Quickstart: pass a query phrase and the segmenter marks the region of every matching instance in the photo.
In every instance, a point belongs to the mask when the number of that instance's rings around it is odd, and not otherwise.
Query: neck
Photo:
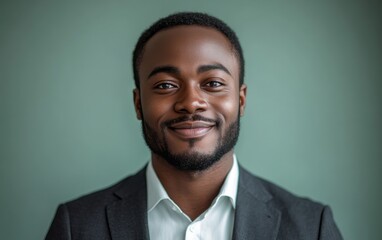
[[[158,177],[170,198],[193,220],[196,218],[207,209],[208,209],[215,197],[217,196],[224,181],[233,164],[233,149],[231,151],[225,154],[221,159],[208,169],[201,171],[188,171],[180,170],[171,165],[164,159],[154,154],[152,156],[152,161],[153,167]]]

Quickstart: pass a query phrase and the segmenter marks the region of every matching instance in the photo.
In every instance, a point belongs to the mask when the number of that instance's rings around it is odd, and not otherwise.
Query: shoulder
[[[93,209],[104,208],[105,206],[130,195],[134,195],[139,191],[146,191],[145,185],[146,185],[145,171],[146,167],[145,167],[139,171],[135,174],[131,175],[116,183],[106,188],[84,195],[80,197],[67,202],[63,204],[72,212],[77,212],[79,213],[84,212],[88,212]]]
[[[280,186],[277,185],[269,181],[254,175],[246,170],[240,166],[240,187],[245,189],[242,189],[255,197],[276,207],[280,210],[293,209],[299,209],[303,210],[307,208],[318,211],[325,206],[321,203],[317,202],[305,197],[301,197],[294,194]]]
[[[330,207],[321,203],[305,197],[300,197],[271,182],[255,176],[240,166],[239,188],[238,197],[245,196],[253,201],[240,201],[246,206],[240,206],[246,210],[259,207],[254,204],[263,206],[272,212],[276,212],[278,216],[279,236],[291,236],[291,239],[312,239],[319,236],[319,239],[342,239],[341,235],[334,221]]]
[[[60,205],[57,210],[45,239],[109,239],[109,232],[107,220],[107,208],[112,208],[117,204],[122,202],[127,199],[133,202],[143,202],[146,195],[146,187],[145,168],[144,168],[134,175],[128,177],[110,187],[88,194]]]

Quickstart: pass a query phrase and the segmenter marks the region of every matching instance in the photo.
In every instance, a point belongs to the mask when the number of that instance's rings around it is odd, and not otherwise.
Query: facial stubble
[[[170,148],[166,139],[165,130],[166,127],[163,125],[160,127],[161,137],[159,135],[142,117],[142,128],[143,136],[147,145],[151,151],[167,161],[169,163],[177,169],[187,171],[201,171],[206,170],[221,160],[224,155],[234,148],[237,142],[240,129],[240,117],[238,113],[236,120],[228,126],[226,130],[222,131],[221,119],[216,120],[215,130],[218,134],[216,145],[210,147],[214,150],[210,153],[200,153],[194,148],[195,144],[198,139],[190,139],[188,143],[191,150],[183,153],[173,153]]]

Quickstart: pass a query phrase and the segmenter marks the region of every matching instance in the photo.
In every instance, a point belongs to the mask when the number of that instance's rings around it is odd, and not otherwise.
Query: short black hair
[[[195,25],[207,27],[212,28],[220,32],[225,35],[232,45],[234,53],[235,53],[239,61],[240,72],[239,73],[239,85],[241,86],[244,81],[244,59],[242,49],[238,38],[233,30],[225,23],[221,20],[217,18],[207,14],[198,12],[179,12],[160,19],[143,32],[137,42],[135,48],[133,52],[133,70],[135,85],[139,90],[139,86],[140,87],[138,70],[145,45],[155,34],[162,30],[167,29],[173,27],[184,25]]]

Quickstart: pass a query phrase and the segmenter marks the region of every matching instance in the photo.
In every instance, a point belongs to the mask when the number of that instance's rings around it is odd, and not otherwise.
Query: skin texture
[[[235,54],[230,43],[223,34],[213,29],[199,26],[178,26],[158,32],[148,41],[143,52],[139,69],[140,89],[134,89],[134,101],[137,118],[143,121],[144,134],[150,133],[158,143],[151,146],[153,166],[162,184],[171,198],[190,218],[194,219],[207,209],[217,194],[233,162],[233,148],[229,149],[216,161],[212,165],[200,170],[187,170],[176,167],[157,153],[156,149],[165,146],[171,154],[190,156],[197,161],[205,161],[194,157],[200,155],[216,155],[215,151],[231,137],[233,128],[238,125],[239,117],[243,115],[246,101],[246,85],[239,86],[239,65]]]

